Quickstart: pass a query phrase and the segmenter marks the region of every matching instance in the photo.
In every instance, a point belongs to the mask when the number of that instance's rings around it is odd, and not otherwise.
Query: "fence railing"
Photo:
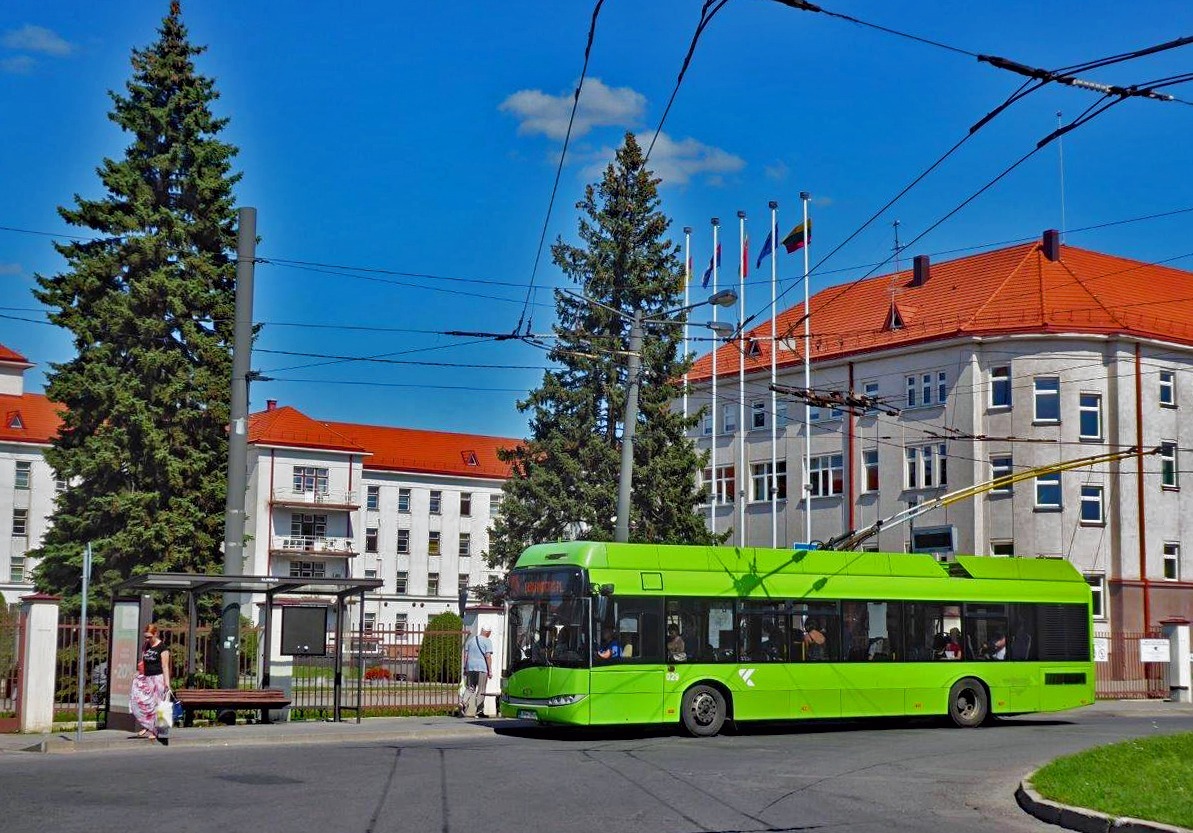
[[[20,669],[21,627],[19,616],[15,613],[9,614],[4,608],[0,599],[0,732],[11,732],[19,730],[16,712],[16,693],[18,689]]]
[[[1167,662],[1142,662],[1140,655],[1140,640],[1164,638],[1160,633],[1117,632],[1109,633],[1095,632],[1095,640],[1105,640],[1109,649],[1106,661],[1096,662],[1096,683],[1095,696],[1100,699],[1162,699],[1169,695]]]
[[[355,635],[345,636],[342,646],[342,704],[350,710],[362,709],[364,714],[378,715],[441,712],[451,711],[458,705],[462,649],[464,634],[458,631],[434,631],[405,627],[372,629],[361,640]],[[321,718],[329,715],[333,707],[335,654],[337,647],[334,640],[329,640],[328,655],[320,657],[294,656],[292,667],[292,717],[299,719]],[[362,658],[364,670],[363,679],[360,672]],[[357,700],[358,681],[360,692],[359,704]]]

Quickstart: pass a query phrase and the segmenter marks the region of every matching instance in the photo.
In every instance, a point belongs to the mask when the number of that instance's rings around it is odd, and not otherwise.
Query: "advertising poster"
[[[110,713],[131,714],[130,703],[131,686],[135,675],[140,643],[139,620],[140,605],[138,601],[118,601],[113,604],[112,617],[112,637],[109,682],[109,709]]]

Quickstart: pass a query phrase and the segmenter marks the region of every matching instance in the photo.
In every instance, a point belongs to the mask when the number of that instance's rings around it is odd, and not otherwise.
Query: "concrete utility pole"
[[[234,332],[230,408],[230,422],[224,548],[224,575],[229,576],[242,575],[247,481],[248,381],[251,364],[253,288],[256,234],[256,208],[239,208]],[[240,598],[238,594],[224,594],[222,613],[221,641],[219,653],[219,683],[221,688],[237,688],[239,674]]]
[[[615,527],[615,542],[628,542],[633,466],[633,441],[638,411],[640,365],[644,326],[642,310],[638,309],[634,314],[629,335],[628,378],[628,387],[625,407],[620,467],[617,512]]]

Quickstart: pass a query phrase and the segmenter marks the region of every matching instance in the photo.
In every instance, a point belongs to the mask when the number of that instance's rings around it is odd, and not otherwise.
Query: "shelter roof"
[[[271,576],[237,576],[152,572],[134,576],[117,586],[117,593],[162,591],[160,592],[191,592],[288,593],[336,596],[375,590],[383,585],[384,580],[379,578],[298,578]]]

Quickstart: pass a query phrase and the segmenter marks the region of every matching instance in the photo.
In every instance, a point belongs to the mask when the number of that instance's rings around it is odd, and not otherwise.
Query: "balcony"
[[[270,504],[277,506],[313,509],[349,511],[361,508],[358,492],[347,490],[295,491],[289,488],[278,488],[273,491]]]
[[[291,555],[337,557],[351,557],[356,555],[353,546],[353,540],[346,538],[332,538],[312,536],[293,536],[275,538],[270,549],[271,555]]]

